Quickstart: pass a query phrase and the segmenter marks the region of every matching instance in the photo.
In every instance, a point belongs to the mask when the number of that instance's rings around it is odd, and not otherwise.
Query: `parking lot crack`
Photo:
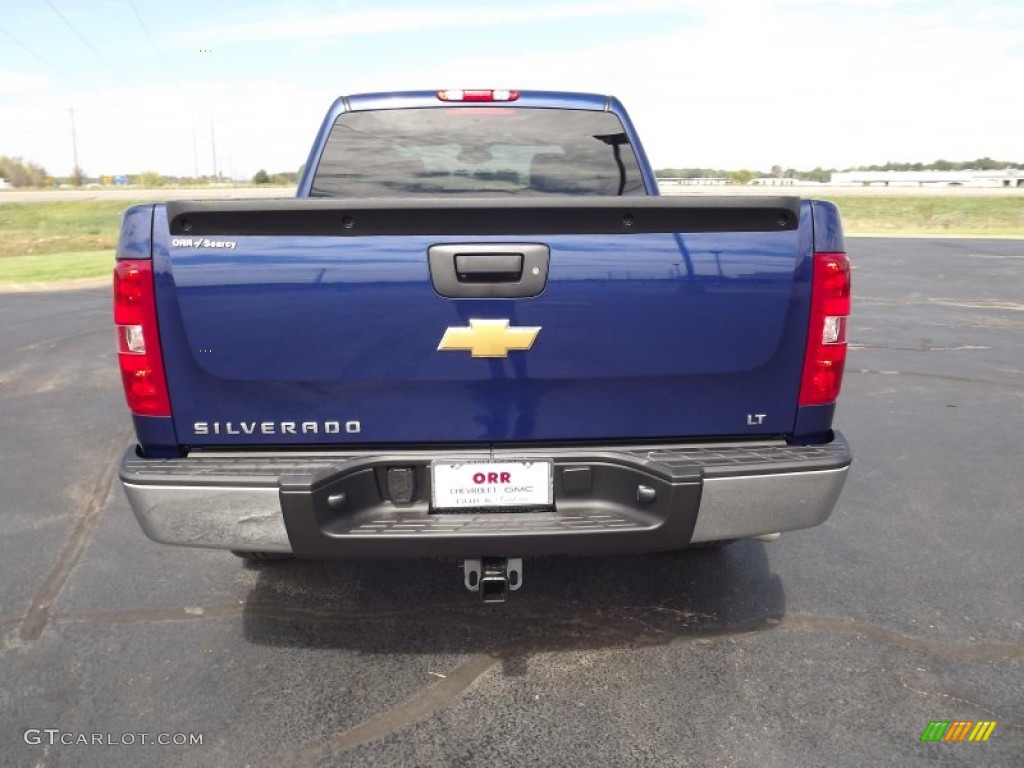
[[[270,763],[274,765],[306,765],[337,753],[383,737],[411,726],[450,704],[500,661],[500,657],[484,653],[472,656],[454,669],[446,673],[443,679],[422,689],[409,699],[395,707],[320,742],[277,755]]]
[[[977,642],[961,643],[943,642],[916,637],[869,622],[852,618],[790,615],[782,618],[775,626],[779,628],[808,631],[828,631],[859,635],[867,639],[935,657],[960,661],[982,662],[1024,659],[1024,645],[1004,642]]]
[[[901,676],[899,679],[902,686],[906,689],[922,697],[929,697],[933,696],[948,699],[959,704],[966,704],[990,715],[995,719],[1003,719],[999,713],[977,703],[966,699],[949,694],[937,691],[925,691],[913,687]]]
[[[978,384],[1014,390],[1022,389],[1020,383],[1011,381],[1004,382],[972,377],[956,376],[944,374],[937,374],[913,371],[872,369],[868,368],[848,369],[847,373],[893,376],[908,376],[952,382],[970,384]]]
[[[119,431],[107,452],[103,453],[102,470],[85,498],[84,510],[52,569],[34,596],[17,632],[17,639],[21,642],[31,642],[39,638],[50,621],[53,605],[91,537],[112,487],[113,480],[118,464],[117,459],[131,436],[131,426],[128,425]]]

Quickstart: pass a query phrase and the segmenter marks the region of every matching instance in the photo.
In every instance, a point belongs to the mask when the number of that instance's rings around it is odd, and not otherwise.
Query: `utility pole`
[[[213,174],[215,181],[218,176],[217,170],[216,151],[215,146],[214,123],[212,116],[210,122],[211,151],[213,166]]]
[[[79,166],[77,150],[77,145],[74,116],[74,109],[69,107],[71,126],[71,131],[73,154],[73,171],[72,175],[76,183],[80,184],[81,180],[79,172]]]

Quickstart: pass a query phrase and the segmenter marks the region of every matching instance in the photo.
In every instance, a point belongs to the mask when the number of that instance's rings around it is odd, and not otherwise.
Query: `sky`
[[[237,178],[298,169],[330,104],[340,95],[374,91],[461,88],[569,90],[613,94],[626,105],[654,166],[767,170],[776,165],[804,170],[898,161],[966,160],[984,157],[1024,162],[1024,3],[1020,0],[586,0],[437,0],[429,5],[409,0],[179,0],[0,0],[0,153],[42,164],[53,175],[68,175],[73,167],[72,123],[80,166],[91,176],[152,171],[175,175],[222,173]]]

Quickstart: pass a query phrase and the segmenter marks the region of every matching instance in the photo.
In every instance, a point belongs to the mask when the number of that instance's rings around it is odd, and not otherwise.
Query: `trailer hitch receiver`
[[[489,557],[491,558],[467,559],[464,563],[464,578],[466,588],[473,592],[478,592],[483,602],[505,602],[510,591],[518,590],[522,583],[523,564],[521,558]]]

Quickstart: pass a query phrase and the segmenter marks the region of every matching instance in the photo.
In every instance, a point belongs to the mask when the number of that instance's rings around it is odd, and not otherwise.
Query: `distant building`
[[[1024,170],[1008,169],[1004,170],[980,171],[971,170],[959,171],[858,171],[836,172],[831,175],[831,183],[838,185],[883,186],[958,186],[981,187],[1024,187]]]
[[[724,178],[704,177],[697,178],[683,177],[658,177],[657,181],[659,185],[673,186],[674,185],[694,185],[701,186],[712,185],[710,186],[724,185],[729,183],[728,179]]]
[[[752,179],[748,184],[762,186],[786,186],[805,185],[813,183],[787,177],[760,177]]]

